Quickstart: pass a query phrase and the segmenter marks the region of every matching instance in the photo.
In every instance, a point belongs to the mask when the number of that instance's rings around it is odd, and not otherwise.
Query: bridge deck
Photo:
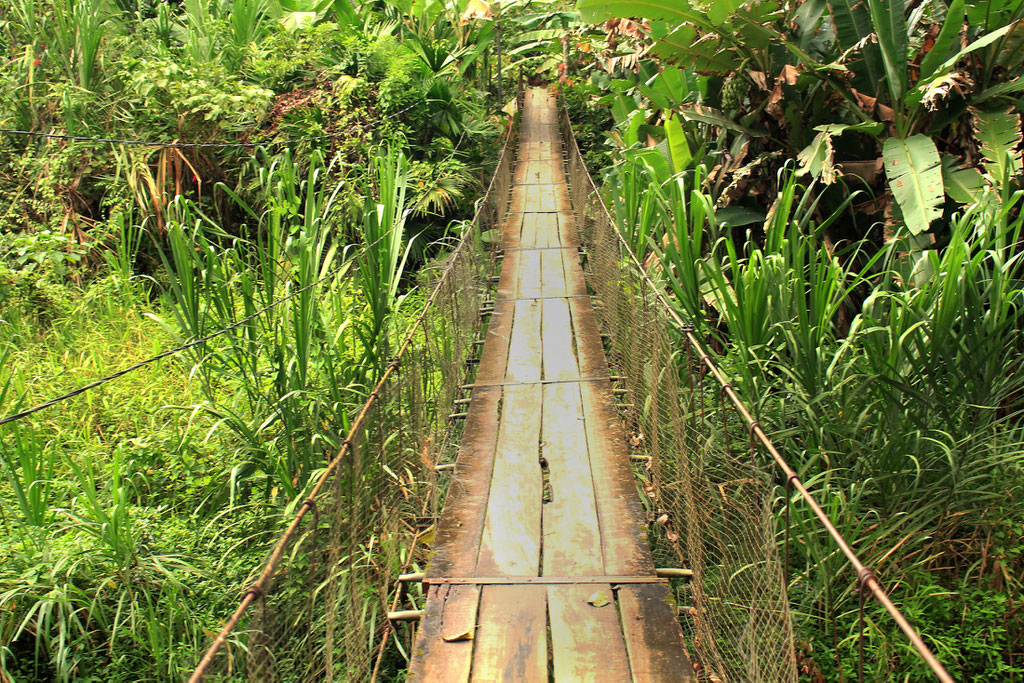
[[[622,430],[614,405],[606,359],[581,268],[561,157],[562,150],[554,104],[544,89],[527,92],[511,208],[502,239],[505,256],[491,321],[484,344],[454,478],[439,527],[427,576],[428,596],[411,663],[411,676],[419,681],[512,680],[685,680],[692,675],[667,585],[656,578]]]

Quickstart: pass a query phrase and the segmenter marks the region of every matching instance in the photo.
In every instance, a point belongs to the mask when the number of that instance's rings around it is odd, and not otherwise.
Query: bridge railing
[[[481,329],[481,307],[495,266],[494,251],[485,234],[502,224],[509,204],[517,136],[513,130],[505,143],[493,177],[473,220],[435,276],[435,283],[419,317],[397,345],[397,353],[353,420],[339,452],[331,458],[305,498],[297,501],[289,524],[244,591],[239,605],[210,644],[189,680],[327,681],[375,678],[404,668],[406,662],[387,643],[397,636],[386,614],[395,607],[400,589],[395,579],[422,558],[452,470],[437,467],[454,460],[460,421],[450,419]]]
[[[574,137],[567,113],[562,107],[560,122],[566,153],[566,164],[577,229],[585,248],[585,269],[588,285],[596,297],[595,308],[608,339],[608,359],[619,368],[628,390],[623,408],[628,434],[654,507],[650,517],[657,536],[656,560],[681,563],[693,573],[687,589],[691,603],[684,625],[698,672],[710,680],[794,680],[809,658],[795,642],[788,590],[808,590],[805,586],[788,585],[787,568],[792,545],[814,539],[819,547],[833,544],[815,571],[834,571],[851,576],[846,596],[858,613],[857,656],[861,679],[865,663],[865,598],[874,599],[887,612],[940,680],[952,680],[901,612],[893,604],[874,573],[859,558],[752,415],[691,326],[680,317],[619,232],[586,167]]]

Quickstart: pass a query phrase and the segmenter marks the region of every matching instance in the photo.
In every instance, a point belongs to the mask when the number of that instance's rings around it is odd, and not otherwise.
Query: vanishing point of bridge
[[[667,581],[656,576],[623,433],[614,404],[606,357],[584,279],[562,161],[562,146],[553,99],[542,89],[527,91],[510,210],[502,231],[504,259],[492,316],[475,381],[457,466],[426,575],[427,604],[414,645],[410,676],[416,681],[575,680],[629,681],[686,680],[693,675]]]

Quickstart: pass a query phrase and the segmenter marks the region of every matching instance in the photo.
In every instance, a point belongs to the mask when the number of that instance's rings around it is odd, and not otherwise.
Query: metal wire
[[[190,149],[197,148],[266,148],[336,138],[348,135],[352,132],[348,131],[277,141],[263,142],[205,143],[152,141],[81,136],[6,128],[0,128],[0,134],[79,142],[162,148]],[[415,107],[418,102],[398,111],[368,122],[355,122],[359,126],[364,127],[372,126],[405,113]]]
[[[707,512],[710,504],[720,516],[728,506],[727,486],[738,496],[745,485],[738,477],[750,477],[750,484],[765,491],[746,500],[748,504],[763,505],[767,512],[769,479],[762,468],[738,467],[731,451],[728,432],[742,424],[747,433],[749,453],[761,448],[785,477],[787,490],[794,489],[853,569],[862,596],[868,593],[886,610],[939,680],[953,680],[900,610],[893,604],[873,571],[866,567],[761,427],[689,325],[676,312],[618,229],[583,161],[564,107],[560,120],[567,149],[570,185],[578,223],[589,229],[580,230],[592,262],[587,272],[589,282],[607,300],[603,322],[609,330],[621,331],[630,351],[623,356],[647,356],[628,370],[631,391],[638,392],[633,404],[644,403],[657,394],[676,406],[694,403],[692,373],[699,374],[700,415],[691,416],[702,425],[695,431],[683,429],[683,415],[648,415],[641,437],[660,429],[676,433],[676,453],[664,449],[651,455],[658,474],[654,479],[658,501],[675,514],[677,526],[685,526],[690,546],[685,561],[701,563],[700,551],[710,548],[726,566],[739,566],[727,556],[740,550],[783,583],[783,575],[776,556],[774,534],[765,537],[766,530],[726,530],[726,537],[714,537],[713,526],[725,523]],[[738,628],[729,622],[721,603],[738,596],[723,589],[722,571],[713,575],[718,584],[701,584],[705,567],[695,569],[693,591],[697,615],[698,649],[715,676],[727,678],[795,679],[795,669],[787,666],[771,674],[757,668],[764,662],[736,661],[735,654],[751,646],[750,632],[758,612],[766,619],[766,596],[753,594],[731,618],[748,620]],[[696,358],[683,369],[691,376],[689,398],[675,395],[678,389],[664,380],[673,378],[648,362],[653,348],[668,341],[657,328],[668,322],[686,346],[687,358]],[[710,373],[719,386],[721,421],[718,447],[711,443],[711,432],[704,406],[703,376]],[[792,628],[776,619],[777,641],[761,649],[766,659],[784,660],[783,652],[792,652],[792,636],[781,631]],[[636,320],[637,298],[647,299],[642,289],[652,292],[658,303],[658,314],[644,321]],[[701,487],[719,488],[718,503],[698,502]],[[689,472],[689,468],[721,467],[725,478],[709,478],[708,470]],[[717,633],[706,618],[717,612],[722,616]],[[863,663],[863,627],[858,645],[860,669]],[[761,582],[766,590],[775,590],[775,579]],[[658,383],[638,381],[657,372]],[[752,527],[765,523],[755,515],[748,520]],[[788,561],[789,534],[787,497],[786,552]],[[764,558],[756,558],[757,544],[763,545]],[[695,517],[699,514],[706,527],[700,528]],[[764,637],[771,637],[771,628],[763,629]],[[718,448],[710,460],[706,452]]]
[[[396,630],[381,617],[394,602],[394,574],[412,560],[399,558],[399,548],[414,548],[422,530],[406,528],[405,520],[417,516],[434,520],[442,502],[436,464],[447,455],[456,428],[447,417],[463,384],[468,360],[481,323],[479,309],[492,268],[494,254],[484,251],[481,232],[499,225],[507,210],[515,145],[514,134],[506,142],[496,171],[472,222],[449,257],[419,316],[399,343],[397,353],[355,417],[338,452],[327,465],[274,546],[257,577],[245,591],[237,608],[206,650],[189,680],[199,681],[213,675],[229,677],[243,666],[250,680],[334,680],[366,677],[369,672],[380,673],[383,649]],[[305,520],[313,508],[324,511],[320,517],[329,527],[324,541]]]
[[[234,330],[308,290],[317,286],[334,276],[350,264],[344,263],[319,279],[275,301],[226,327],[203,337],[170,349],[85,385],[25,410],[0,419],[0,426],[12,422],[20,420],[128,374],[165,358],[195,347]]]

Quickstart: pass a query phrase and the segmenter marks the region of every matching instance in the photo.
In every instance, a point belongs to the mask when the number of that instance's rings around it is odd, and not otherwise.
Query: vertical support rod
[[[792,493],[792,477],[787,477],[786,485],[785,518],[785,535],[783,576],[787,591],[789,586],[790,548],[791,529],[790,512]]]
[[[496,54],[497,84],[497,91],[498,105],[499,109],[503,106],[504,102],[502,90],[503,81],[502,72],[502,48],[501,43],[502,35],[501,12],[501,4],[500,0],[496,0],[495,6]]]
[[[864,683],[864,623],[865,587],[861,581],[858,581],[859,604],[858,623],[858,683]]]

